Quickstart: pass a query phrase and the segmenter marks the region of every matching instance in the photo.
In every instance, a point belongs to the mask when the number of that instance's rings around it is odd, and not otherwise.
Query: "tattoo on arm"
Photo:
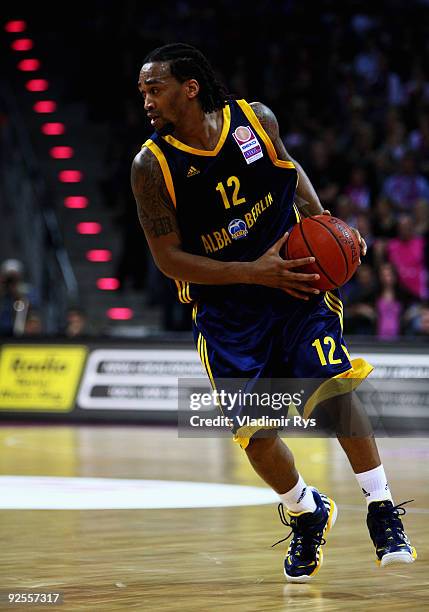
[[[315,214],[321,214],[319,210],[314,208],[312,204],[300,196],[295,192],[294,201],[300,212],[302,216],[307,217],[311,216]]]
[[[323,213],[323,208],[315,191],[308,177],[300,164],[289,155],[280,136],[279,126],[275,115],[269,108],[258,102],[254,102],[251,106],[262,126],[272,141],[279,159],[290,161],[294,163],[299,176],[299,181],[297,190],[294,199],[297,206],[301,214],[305,217]]]
[[[275,146],[278,156],[279,154],[278,148],[276,145],[280,139],[279,125],[275,115],[270,108],[259,102],[255,102],[250,105],[252,109],[257,117],[263,128],[270,138]],[[283,149],[281,159],[292,160],[283,145]]]
[[[161,169],[155,156],[148,150],[144,149],[134,160],[131,172],[131,183],[137,206],[137,211],[141,226],[149,238],[157,238],[175,232],[179,237],[179,232],[175,209],[167,190]]]

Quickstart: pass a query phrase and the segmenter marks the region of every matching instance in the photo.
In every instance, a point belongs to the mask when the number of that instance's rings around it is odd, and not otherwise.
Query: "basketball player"
[[[213,386],[218,378],[256,379],[273,377],[329,379],[336,376],[361,381],[371,372],[371,366],[363,359],[350,360],[342,335],[342,305],[337,292],[321,293],[310,285],[319,275],[299,273],[295,269],[315,259],[284,260],[280,255],[290,228],[304,216],[324,213],[318,198],[302,167],[288,155],[280,137],[278,123],[270,109],[258,102],[230,101],[206,58],[196,49],[186,44],[171,44],[154,50],[145,59],[137,83],[144,100],[144,108],[155,132],[134,159],[132,167],[132,186],[142,227],[158,268],[176,284],[179,301],[193,304],[193,328],[198,351]],[[254,470],[279,494],[281,519],[292,528],[292,538],[283,567],[288,581],[306,582],[321,568],[323,539],[336,520],[337,509],[333,500],[306,484],[296,468],[291,452],[278,436],[255,436],[255,429],[235,427],[234,438],[245,451]],[[400,517],[406,510],[394,504],[373,436],[338,438],[345,451],[368,504],[368,528],[376,550],[376,560],[381,567],[394,562],[411,563],[417,556],[404,531]],[[318,352],[314,340],[330,337],[331,356]],[[366,250],[365,241],[357,233],[363,257]],[[282,507],[287,507],[288,522]]]

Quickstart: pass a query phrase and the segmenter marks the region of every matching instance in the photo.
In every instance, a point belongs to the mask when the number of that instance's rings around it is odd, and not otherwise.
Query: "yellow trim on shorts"
[[[362,358],[351,359],[351,368],[323,382],[307,401],[304,407],[303,418],[308,418],[311,414],[317,404],[321,402],[339,395],[351,392],[360,385],[365,378],[372,372],[373,366]],[[336,381],[340,379],[350,379],[350,385],[345,389],[344,385]],[[342,345],[343,349],[347,354],[347,349]]]
[[[341,346],[349,361],[351,362],[351,357],[349,352],[347,348],[343,343]]]
[[[362,382],[373,370],[373,366],[361,357],[351,360],[352,367],[348,370],[333,377],[323,382],[315,392],[311,395],[304,408],[303,418],[308,418],[316,405],[320,402],[335,396],[336,394],[341,395],[345,393],[344,384],[335,382],[339,379],[350,379],[350,388],[345,392],[350,392],[358,387]],[[253,434],[262,429],[268,429],[268,427],[246,426],[242,426],[234,436],[233,440],[238,443],[243,450],[246,449]],[[342,345],[343,349],[348,356],[346,346]]]
[[[203,156],[215,156],[218,154],[226,140],[230,128],[231,120],[231,111],[229,106],[227,103],[223,109],[223,124],[220,138],[214,150],[204,150],[191,147],[181,142],[170,135],[164,136],[163,139],[174,147],[191,154]]]
[[[328,296],[329,296],[333,303],[337,305],[342,311],[343,309],[343,305],[341,299],[336,296],[332,291],[327,291]]]
[[[206,339],[202,336],[203,342],[203,349],[205,360],[208,375],[212,385],[213,389],[215,389],[216,388],[208,356],[207,345]]]
[[[197,348],[202,364],[205,369],[208,376],[211,384],[214,391],[216,391],[216,387],[213,376],[210,364],[208,357],[207,344],[205,339],[201,332],[199,332],[197,343]],[[225,415],[222,409],[222,405],[217,397],[216,401],[222,415],[225,416]]]
[[[245,450],[249,444],[251,438],[256,432],[261,430],[276,429],[273,425],[272,427],[266,426],[243,426],[238,429],[236,433],[233,437],[233,441],[239,444],[242,449]]]
[[[343,306],[341,300],[334,295],[329,291],[325,293],[324,298],[325,303],[331,311],[335,312],[339,316],[341,328],[343,332]]]
[[[196,324],[197,313],[198,307],[198,303],[196,302],[193,307],[192,312],[192,319],[195,324]]]
[[[160,165],[168,192],[172,200],[174,206],[176,209],[176,199],[174,185],[170,169],[167,161],[164,154],[157,144],[149,138],[141,147],[146,147],[154,154]]]
[[[197,343],[197,349],[202,363],[206,371],[211,383],[213,389],[215,390],[216,388],[211,368],[208,357],[207,344],[205,339],[203,335],[199,332]]]

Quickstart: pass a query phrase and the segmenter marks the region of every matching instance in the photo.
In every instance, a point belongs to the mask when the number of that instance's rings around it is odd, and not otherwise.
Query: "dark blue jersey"
[[[155,133],[144,145],[154,153],[160,164],[166,185],[175,207],[184,251],[222,261],[254,261],[264,253],[300,218],[294,203],[294,196],[297,183],[297,172],[292,162],[279,160],[271,140],[261,125],[250,105],[244,100],[229,101],[223,109],[223,128],[217,145],[211,152],[190,147],[170,136],[161,136]],[[191,285],[178,279],[176,284],[180,301],[189,303],[200,297],[215,295],[219,298],[222,291],[231,291],[231,286]]]

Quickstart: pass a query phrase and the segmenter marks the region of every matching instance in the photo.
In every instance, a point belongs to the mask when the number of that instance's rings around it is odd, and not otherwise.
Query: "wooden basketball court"
[[[287,610],[335,611],[371,609],[384,610],[429,610],[429,577],[427,560],[429,553],[429,442],[424,439],[382,439],[379,443],[395,502],[416,499],[406,507],[405,527],[420,556],[415,564],[377,569],[365,522],[366,506],[350,468],[336,440],[301,439],[290,442],[298,467],[306,481],[335,498],[339,508],[338,520],[324,548],[324,566],[310,584],[286,584],[281,563],[287,543],[272,549],[271,544],[288,534],[278,519],[275,503],[232,507],[123,509],[20,509],[1,510],[1,588],[3,592],[37,591],[65,593],[60,610],[183,610],[187,611],[232,610],[236,612]],[[0,428],[1,459],[0,475],[135,479],[215,483],[264,487],[251,469],[243,452],[228,439],[179,439],[174,428],[91,426],[21,426]],[[149,489],[150,503],[156,507],[157,493]],[[3,604],[3,609],[29,609]]]

